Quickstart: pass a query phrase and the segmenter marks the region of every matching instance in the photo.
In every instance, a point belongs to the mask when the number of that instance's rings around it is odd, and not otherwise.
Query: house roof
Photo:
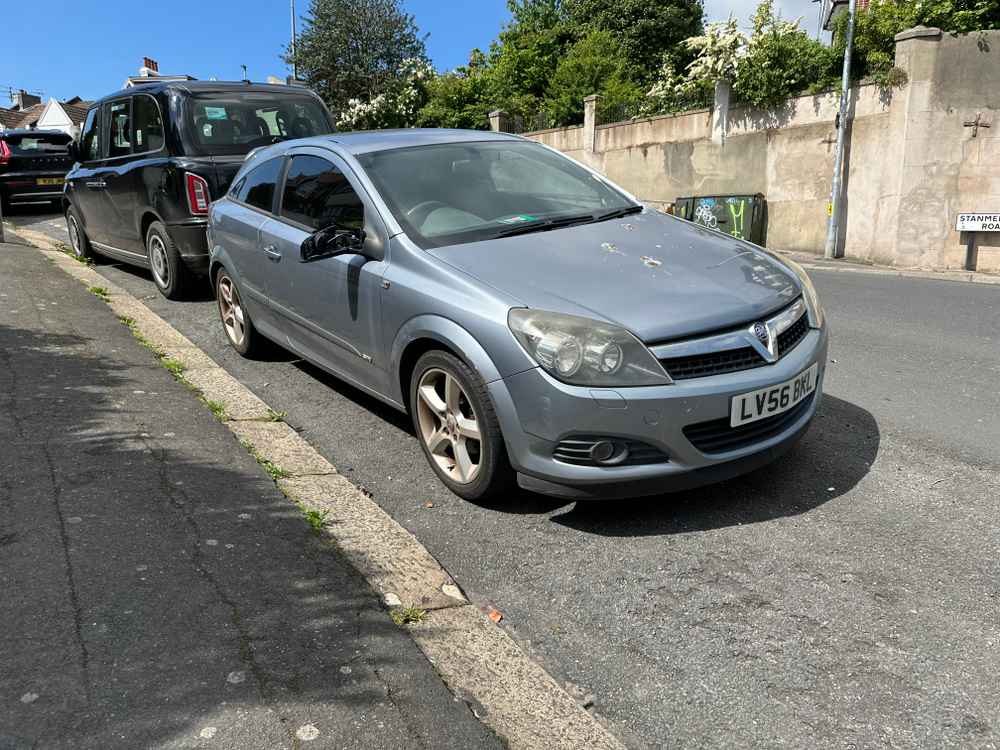
[[[16,110],[0,108],[0,125],[7,129],[11,129],[15,128],[23,117],[23,113]]]
[[[86,118],[91,102],[82,100],[76,97],[68,102],[60,103],[62,108],[75,126],[82,126]]]
[[[30,128],[38,121],[45,109],[45,104],[35,104],[18,112],[21,118],[14,127],[21,128]]]

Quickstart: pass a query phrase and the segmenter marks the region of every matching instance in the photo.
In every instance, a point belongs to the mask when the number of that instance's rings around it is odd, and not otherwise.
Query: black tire
[[[192,275],[181,258],[175,244],[163,223],[155,221],[148,228],[145,241],[147,255],[154,282],[157,288],[164,297],[171,300],[184,299],[189,293],[193,285]]]
[[[224,333],[230,345],[243,357],[253,358],[261,353],[265,346],[265,340],[256,330],[248,313],[243,305],[240,291],[235,281],[223,266],[217,272],[215,278],[215,295]],[[238,337],[236,323],[239,317],[231,309],[234,300],[241,312],[242,318],[242,338]]]
[[[76,209],[72,205],[67,208],[66,213],[67,229],[70,240],[70,246],[74,256],[81,260],[94,258],[95,253],[83,227],[83,223]]]
[[[472,501],[492,501],[514,489],[516,476],[511,466],[498,420],[485,383],[477,372],[460,359],[445,351],[433,350],[422,355],[415,365],[410,381],[410,410],[415,432],[429,464],[448,489],[462,498]],[[459,384],[464,401],[459,400],[463,413],[470,406],[473,420],[478,426],[477,470],[471,481],[456,481],[457,462],[455,443],[443,450],[445,455],[450,449],[455,468],[448,471],[441,463],[449,460],[447,455],[434,456],[429,446],[422,420],[436,419],[443,428],[446,421],[436,416],[417,391],[427,375],[429,384],[439,373],[452,377]],[[472,455],[472,448],[465,448],[467,455]],[[456,431],[453,436],[461,440]]]

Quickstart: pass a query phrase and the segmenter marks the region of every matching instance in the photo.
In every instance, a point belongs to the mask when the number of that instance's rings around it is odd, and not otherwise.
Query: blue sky
[[[40,6],[21,1],[3,5],[3,48],[0,52],[0,106],[8,106],[7,88],[11,86],[43,91],[45,96],[95,98],[118,89],[126,76],[136,74],[144,55],[158,60],[163,73],[187,73],[198,78],[240,79],[242,75],[240,64],[246,64],[252,80],[263,80],[269,75],[284,76],[288,71],[278,57],[289,38],[289,0],[174,0],[167,4],[117,0],[47,3]],[[442,70],[464,63],[471,47],[487,48],[507,18],[506,0],[403,0],[423,32],[429,32],[428,51],[435,65]],[[725,18],[731,13],[744,22],[752,12],[757,0],[705,0],[709,19]],[[803,27],[815,33],[817,7],[808,0],[777,0],[785,17],[804,16]],[[308,8],[308,0],[296,0],[300,14]]]

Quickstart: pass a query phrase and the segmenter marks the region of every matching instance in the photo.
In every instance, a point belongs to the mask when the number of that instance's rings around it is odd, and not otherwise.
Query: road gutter
[[[454,694],[467,702],[478,718],[516,749],[577,750],[624,750],[624,744],[562,688],[542,667],[528,657],[508,634],[465,598],[455,581],[416,538],[387,514],[376,502],[341,475],[337,469],[278,416],[269,406],[142,302],[63,250],[63,245],[38,232],[17,227],[16,233],[60,268],[105,300],[114,313],[165,362],[176,363],[176,376],[191,386],[271,475],[280,490],[303,510],[321,514],[324,532],[386,603],[424,609],[428,615],[420,622],[405,628]]]

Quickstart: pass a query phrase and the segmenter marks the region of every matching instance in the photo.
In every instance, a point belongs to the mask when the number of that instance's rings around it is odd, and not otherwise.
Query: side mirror
[[[305,262],[347,254],[354,254],[361,253],[364,247],[365,233],[363,229],[346,229],[333,226],[317,231],[303,240],[300,250],[301,254],[300,261]]]

